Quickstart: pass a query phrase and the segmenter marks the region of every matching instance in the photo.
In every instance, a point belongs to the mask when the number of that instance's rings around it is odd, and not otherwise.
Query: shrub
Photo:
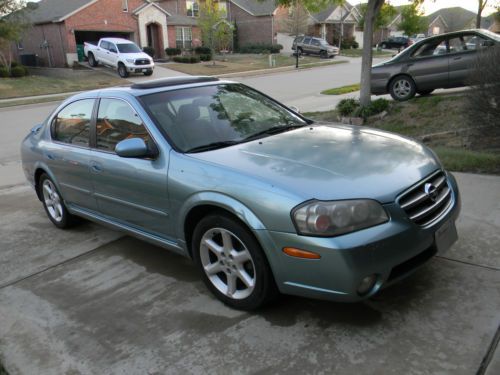
[[[347,37],[342,40],[341,47],[343,49],[351,49],[351,48],[355,49],[359,48],[359,44],[355,39],[355,37]],[[337,44],[338,46],[338,41]]]
[[[337,104],[336,108],[340,115],[345,116],[349,116],[353,114],[358,107],[359,109],[359,101],[355,99],[350,98],[348,99],[343,99]]]
[[[390,102],[386,99],[382,98],[380,98],[371,102],[370,106],[371,110],[373,113],[373,115],[381,113],[387,110],[389,106]]]
[[[176,56],[181,54],[181,49],[177,48],[166,48],[165,51],[168,56]]]
[[[25,67],[21,66],[16,66],[12,68],[11,69],[11,76],[15,78],[23,77],[23,76],[27,75],[27,71]]]
[[[175,56],[173,59],[174,62],[183,63],[199,63],[200,61],[200,56]]]
[[[10,76],[9,70],[5,67],[0,67],[0,78],[6,78]]]
[[[151,57],[153,58],[155,54],[156,51],[155,50],[153,47],[145,46],[147,47],[143,47],[143,52],[147,54]]]
[[[13,68],[20,65],[17,61],[12,61],[11,64],[11,68]]]
[[[244,54],[249,53],[247,54],[253,53],[257,54],[262,53],[279,53],[282,48],[283,50],[283,46],[279,44],[271,44],[257,43],[255,44],[247,44],[239,47],[239,48],[238,52]]]
[[[199,55],[200,60],[203,61],[211,61],[212,59],[212,55],[210,54],[203,54]]]
[[[463,112],[467,121],[471,127],[480,126],[487,124],[493,126],[500,127],[500,70],[498,66],[500,59],[500,45],[484,47],[478,51],[477,57],[472,70],[468,79],[468,84],[472,86],[471,90],[467,90]]]
[[[198,46],[200,47],[195,47],[194,52],[198,55],[211,55],[212,53],[212,52],[210,48],[205,46]]]

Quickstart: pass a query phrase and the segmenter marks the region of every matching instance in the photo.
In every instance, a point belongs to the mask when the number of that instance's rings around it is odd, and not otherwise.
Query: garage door
[[[74,36],[75,34],[76,45],[82,45],[86,42],[96,44],[99,39],[106,37],[115,37],[128,39],[133,41],[133,33],[127,32],[100,31],[75,31]]]

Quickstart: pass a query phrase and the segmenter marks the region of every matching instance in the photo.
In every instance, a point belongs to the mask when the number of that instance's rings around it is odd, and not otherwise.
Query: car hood
[[[120,55],[124,57],[124,58],[133,59],[147,59],[152,60],[152,58],[150,56],[143,52],[138,52],[136,53],[121,53]]]
[[[189,155],[195,158],[240,171],[300,196],[304,200],[313,198],[323,200],[337,199],[368,198],[376,199],[383,203],[392,202],[398,194],[440,167],[439,163],[432,152],[422,144],[394,134],[369,128],[328,124],[315,124],[258,140],[221,149]]]

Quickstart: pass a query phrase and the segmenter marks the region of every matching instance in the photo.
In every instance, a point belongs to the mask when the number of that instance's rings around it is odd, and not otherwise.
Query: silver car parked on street
[[[406,276],[436,254],[447,250],[457,238],[455,224],[460,208],[459,191],[453,175],[445,171],[434,152],[418,142],[379,130],[311,121],[265,95],[241,84],[208,77],[180,77],[82,93],[67,99],[40,125],[35,126],[23,141],[21,147],[24,172],[54,225],[66,229],[81,217],[103,224],[192,258],[207,286],[217,298],[236,309],[254,309],[271,300],[277,292],[338,301],[357,301],[372,296],[382,288]]]
[[[426,95],[439,88],[449,88],[466,86],[477,56],[478,51],[500,44],[500,35],[484,30],[469,30],[439,35],[424,39],[414,44],[388,61],[372,66],[371,85],[372,94],[378,95],[390,93],[394,100],[403,101],[411,99],[415,94]]]

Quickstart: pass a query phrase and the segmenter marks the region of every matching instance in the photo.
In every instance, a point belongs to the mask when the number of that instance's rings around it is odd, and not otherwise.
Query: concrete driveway
[[[339,304],[284,296],[273,305],[252,314],[231,310],[214,299],[203,285],[190,261],[159,248],[87,222],[69,231],[58,230],[47,219],[41,205],[30,188],[24,185],[19,164],[19,143],[30,127],[49,113],[53,104],[20,107],[0,110],[0,251],[0,356],[11,374],[125,374],[232,373],[419,374],[500,374],[499,349],[495,350],[499,338],[500,308],[500,177],[457,174],[463,197],[463,209],[458,224],[460,240],[444,257],[436,257],[411,277],[365,302],[356,304]]]

